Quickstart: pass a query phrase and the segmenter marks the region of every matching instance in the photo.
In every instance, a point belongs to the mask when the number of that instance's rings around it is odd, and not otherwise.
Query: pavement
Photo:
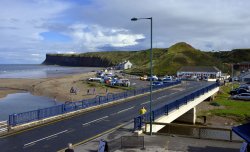
[[[140,147],[134,148],[125,148],[121,149],[121,136],[137,136],[132,132],[133,124],[131,121],[131,123],[111,131],[101,136],[84,143],[74,145],[75,152],[97,152],[98,146],[101,139],[108,142],[110,152],[240,152],[241,143],[237,142],[224,141],[216,140],[209,140],[186,137],[175,136],[155,135],[149,136],[151,135],[144,134],[138,135],[144,137],[144,148]]]

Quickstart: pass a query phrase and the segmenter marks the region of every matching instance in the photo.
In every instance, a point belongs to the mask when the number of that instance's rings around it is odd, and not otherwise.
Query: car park
[[[243,100],[250,100],[250,93],[242,93],[240,94],[234,95],[231,97],[232,99]]]

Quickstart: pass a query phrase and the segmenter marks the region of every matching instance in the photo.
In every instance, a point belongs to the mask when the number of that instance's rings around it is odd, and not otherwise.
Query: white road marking
[[[109,116],[106,116],[99,118],[95,120],[82,124],[84,126],[90,124],[94,122],[99,121],[108,117]]]
[[[143,105],[149,103],[151,101],[147,101],[143,103],[140,104]]]
[[[66,132],[69,130],[65,130],[60,132],[59,132],[55,134],[42,138],[26,144],[24,144],[24,147],[32,145],[40,141],[53,137]]]
[[[134,106],[120,111],[118,112],[116,113],[118,114],[129,110],[134,108]]]

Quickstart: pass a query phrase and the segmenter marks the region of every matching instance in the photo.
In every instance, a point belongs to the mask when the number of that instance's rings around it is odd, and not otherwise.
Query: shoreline
[[[107,87],[98,83],[87,82],[87,78],[95,76],[95,72],[85,72],[87,73],[83,73],[70,75],[59,77],[46,78],[34,79],[12,78],[1,78],[0,81],[0,98],[3,98],[12,93],[17,93],[26,91],[31,93],[33,95],[40,96],[44,96],[52,98],[59,102],[72,101],[77,101],[89,98],[93,98],[97,95],[105,95],[106,93],[106,89]],[[121,89],[108,87],[108,91],[114,93],[120,92],[124,90]],[[73,87],[77,88],[78,92],[76,95],[69,92],[69,91],[71,87]],[[95,94],[92,93],[92,91],[95,87]],[[87,94],[87,90],[90,90],[90,94]]]

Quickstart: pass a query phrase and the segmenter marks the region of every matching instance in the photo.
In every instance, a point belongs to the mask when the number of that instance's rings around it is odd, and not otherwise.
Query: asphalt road
[[[74,144],[90,138],[106,131],[117,126],[130,121],[139,114],[139,109],[144,105],[148,110],[149,104],[149,95],[140,97],[133,99],[129,102],[124,102],[120,104],[97,110],[73,117],[73,118],[64,120],[47,125],[36,128],[17,134],[2,138],[0,138],[0,152],[11,152],[13,151],[18,152],[26,151],[24,152],[52,152],[57,151],[66,147],[69,142]],[[210,84],[207,82],[188,82],[188,83],[161,91],[159,92],[153,93],[153,97],[152,108],[154,109],[161,106],[173,101],[186,95],[193,91],[206,86]]]

